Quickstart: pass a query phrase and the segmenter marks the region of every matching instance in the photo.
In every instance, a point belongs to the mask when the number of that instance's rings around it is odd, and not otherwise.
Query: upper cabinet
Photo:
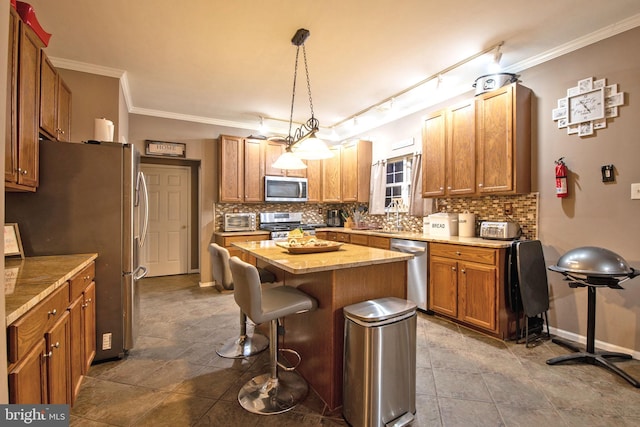
[[[329,147],[334,154],[331,158],[322,160],[322,169],[321,176],[322,180],[321,189],[321,198],[322,202],[334,202],[338,203],[342,201],[341,194],[341,150],[339,146],[335,147]]]
[[[70,141],[71,120],[70,116],[71,112],[71,92],[66,84],[48,58],[44,51],[41,51],[40,74],[40,129],[43,134],[52,139],[66,142]]]
[[[70,136],[71,92],[49,60],[43,50],[44,44],[32,28],[23,21],[13,6],[10,10],[6,113],[7,117],[5,152],[5,191],[36,191],[39,184],[38,168],[39,164],[39,139],[41,131],[46,137],[62,141],[68,141]]]
[[[476,158],[475,105],[474,100],[469,101],[437,112],[426,118],[423,127],[423,197],[471,195],[475,192],[476,171],[475,162]]]
[[[231,136],[221,135],[219,141],[218,161],[219,179],[219,202],[239,203],[244,201],[244,138]]]
[[[522,194],[530,191],[531,174],[530,159],[531,121],[530,90],[517,84],[512,84],[435,113],[427,117],[423,125],[423,197],[462,196],[472,196],[490,194]]]
[[[341,156],[341,188],[342,202],[358,202],[365,203],[369,201],[370,183],[370,176],[372,157],[372,145],[370,141],[365,141],[361,140],[343,146]]]
[[[478,194],[521,194],[531,192],[531,90],[515,83],[482,95],[476,99],[477,105],[478,159]]]
[[[7,129],[9,139],[5,143],[5,186],[7,190],[20,191],[35,191],[38,185],[39,98],[40,56],[40,50],[44,45],[33,30],[23,23],[13,8],[11,8],[10,23],[9,45],[8,84],[7,117],[11,130]]]

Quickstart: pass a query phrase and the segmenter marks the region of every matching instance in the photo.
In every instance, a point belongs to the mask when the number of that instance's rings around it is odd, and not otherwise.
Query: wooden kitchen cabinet
[[[92,263],[73,277],[70,281],[70,297],[71,303],[68,310],[70,314],[70,344],[71,348],[70,365],[71,403],[73,404],[78,393],[83,377],[87,373],[96,353],[96,332],[95,287],[95,263]]]
[[[494,249],[442,243],[431,243],[429,257],[429,291],[428,306],[434,312],[466,325],[477,328],[482,331],[503,339],[510,337],[515,332],[514,323],[514,314],[507,311],[504,294],[504,283],[505,249]]]
[[[40,110],[39,114],[40,126],[40,131],[50,138],[56,140],[66,142],[70,141],[71,120],[70,116],[71,112],[71,92],[66,84],[43,50],[41,50],[40,73]]]
[[[476,190],[475,182],[476,178],[475,101],[471,100],[437,112],[426,118],[423,127],[423,197],[452,196],[473,195]]]
[[[307,165],[306,173],[308,182],[308,203],[318,203],[322,201],[322,160],[304,160]]]
[[[10,403],[24,404],[29,403],[70,403],[71,390],[70,383],[70,329],[68,308],[69,304],[69,282],[65,283],[13,323],[7,327],[9,388]]]
[[[219,177],[219,202],[240,203],[244,201],[244,139],[240,137],[221,135],[219,141],[218,163]]]
[[[244,202],[264,202],[264,196],[265,156],[263,148],[263,141],[252,139],[244,139],[244,160],[243,164],[244,176],[244,193],[243,198]]]
[[[476,97],[476,121],[478,141],[477,146],[477,187],[479,195],[494,194],[521,194],[530,192],[531,188],[531,90],[525,87],[515,83],[487,93]]]
[[[341,191],[341,150],[339,146],[337,147],[329,147],[335,155],[331,158],[322,160],[322,184],[321,188],[322,196],[322,202],[342,202]]]
[[[5,143],[5,188],[10,191],[35,191],[38,185],[39,99],[40,77],[40,51],[43,46],[42,42],[30,27],[23,23],[14,9],[10,8],[8,79],[7,88],[7,117],[8,121],[7,132],[7,139]]]
[[[372,158],[372,142],[360,140],[356,142],[342,146],[341,155],[341,192],[342,202],[356,202],[365,203],[369,202],[371,166]]]

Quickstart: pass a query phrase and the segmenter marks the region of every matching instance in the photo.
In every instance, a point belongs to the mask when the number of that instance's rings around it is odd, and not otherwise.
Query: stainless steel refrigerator
[[[26,256],[56,255],[78,253],[98,253],[96,264],[96,361],[123,357],[134,346],[139,320],[139,297],[136,282],[146,274],[146,269],[139,265],[139,255],[147,229],[148,201],[144,176],[140,170],[140,154],[133,145],[103,142],[98,144],[53,142],[44,140],[40,142],[39,187],[35,193],[5,193],[5,221],[18,223]]]

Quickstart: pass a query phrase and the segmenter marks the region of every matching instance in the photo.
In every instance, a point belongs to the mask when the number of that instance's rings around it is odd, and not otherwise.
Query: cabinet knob
[[[27,175],[28,173],[28,171],[21,168],[19,168],[18,167],[17,172],[22,175]]]
[[[444,187],[439,187],[439,189],[440,191],[444,190]]]
[[[453,188],[450,186],[448,186],[447,189],[450,190]]]
[[[466,270],[464,269],[465,268],[461,269],[461,273],[463,274],[466,274]]]
[[[477,185],[479,186],[478,187],[482,188],[483,186],[483,184],[481,183]]]
[[[51,348],[56,348],[56,349],[60,347],[60,343],[59,342],[55,342],[57,343],[51,345]]]
[[[456,267],[451,267],[451,270],[455,272],[456,271]]]
[[[43,358],[52,357],[53,354],[52,351],[47,352],[49,353],[44,353],[42,356]]]
[[[91,276],[88,275],[84,277],[85,282],[86,281],[90,281],[91,280]]]
[[[461,254],[461,252],[460,251],[456,251],[456,255],[460,256]]]
[[[57,313],[57,309],[52,309],[54,310],[49,311],[48,314],[50,316],[55,316]]]

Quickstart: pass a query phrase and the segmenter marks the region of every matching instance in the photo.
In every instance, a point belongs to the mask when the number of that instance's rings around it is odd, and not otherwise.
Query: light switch
[[[632,183],[631,186],[631,199],[640,199],[640,183]]]

